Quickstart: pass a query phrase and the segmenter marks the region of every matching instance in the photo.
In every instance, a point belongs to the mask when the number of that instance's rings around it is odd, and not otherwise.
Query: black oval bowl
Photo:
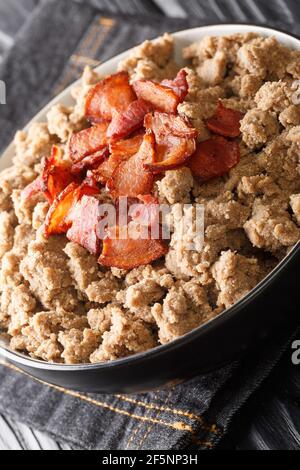
[[[107,363],[68,366],[48,363],[32,359],[27,356],[11,351],[8,347],[0,345],[0,354],[17,367],[32,376],[43,381],[66,388],[91,393],[133,393],[144,392],[173,385],[187,380],[197,375],[206,373],[241,356],[250,349],[256,347],[268,337],[288,325],[296,327],[300,322],[299,308],[300,242],[279,265],[276,269],[242,300],[210,322],[169,344],[155,348],[144,353]],[[288,32],[273,28],[270,32],[286,33],[289,37],[300,40],[300,38]],[[234,25],[251,27],[256,25]]]
[[[173,385],[193,377],[210,371],[240,356],[250,348],[255,347],[269,335],[288,323],[297,325],[300,321],[299,309],[300,249],[299,243],[273,272],[248,295],[237,304],[220,315],[215,319],[167,345],[163,345],[143,353],[107,363],[68,366],[41,362],[11,351],[7,348],[1,347],[1,353],[11,362],[27,373],[41,380],[70,389],[87,392],[110,393],[138,393]]]

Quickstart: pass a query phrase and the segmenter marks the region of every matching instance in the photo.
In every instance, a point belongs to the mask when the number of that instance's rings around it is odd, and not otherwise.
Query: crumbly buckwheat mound
[[[204,182],[196,178],[190,166],[167,170],[155,181],[153,193],[160,203],[173,205],[170,216],[171,238],[166,256],[150,264],[127,271],[116,267],[107,268],[98,264],[97,257],[64,235],[45,237],[43,227],[49,208],[49,203],[42,193],[27,199],[22,198],[22,190],[40,174],[43,157],[48,157],[54,144],[65,151],[72,134],[88,128],[84,110],[87,94],[101,78],[87,67],[80,86],[73,88],[74,106],[67,108],[58,104],[48,114],[48,122],[35,124],[26,132],[18,132],[15,139],[15,155],[12,167],[0,173],[0,328],[11,337],[11,348],[45,361],[74,364],[114,360],[170,342],[211,319],[240,300],[262,280],[300,239],[300,107],[294,99],[294,80],[300,79],[300,54],[281,45],[273,38],[265,38],[252,34],[226,37],[207,37],[183,50],[183,57],[187,62],[186,72],[189,92],[178,107],[179,115],[187,118],[198,131],[197,143],[206,142],[213,135],[205,124],[220,104],[243,114],[238,141],[241,157],[240,162],[224,175]],[[154,41],[148,41],[133,50],[133,54],[119,65],[119,70],[129,72],[130,81],[174,79],[180,67],[174,61],[174,41],[168,34]],[[205,211],[205,236],[194,239],[190,250],[191,234],[179,235],[183,204],[203,204]],[[110,196],[103,186],[103,197],[110,201]],[[191,205],[191,220],[195,214]]]

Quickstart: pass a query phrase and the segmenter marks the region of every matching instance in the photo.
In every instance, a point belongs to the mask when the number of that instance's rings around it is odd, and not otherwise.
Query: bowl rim
[[[250,302],[260,295],[271,285],[273,281],[300,253],[300,240],[292,249],[288,255],[252,290],[244,297],[231,307],[221,312],[218,316],[171,342],[166,344],[160,345],[146,351],[122,358],[111,361],[92,364],[66,364],[52,363],[32,358],[26,355],[12,350],[8,347],[0,345],[0,356],[13,362],[32,369],[48,370],[60,372],[72,372],[86,370],[91,370],[117,369],[133,363],[138,363],[150,358],[175,351],[188,344],[190,341],[202,336],[208,331],[220,326],[229,319],[236,315]],[[204,26],[196,27],[178,31],[170,34],[176,38],[184,39],[185,35],[194,32],[206,30],[208,33],[215,28],[222,29],[225,31],[220,31],[220,35],[233,34],[230,29],[241,28],[242,32],[260,32],[266,35],[278,34],[297,40],[300,48],[300,37],[283,29],[268,27],[253,23],[221,23]],[[64,97],[70,94],[70,90],[80,82],[80,78],[69,86],[53,99],[25,126],[24,131],[34,122],[39,122],[40,118],[45,114],[46,109],[61,101]],[[107,67],[127,56],[134,48],[131,48],[117,55],[95,68],[96,71],[101,71],[102,67]],[[13,141],[2,154],[3,157],[12,152]]]

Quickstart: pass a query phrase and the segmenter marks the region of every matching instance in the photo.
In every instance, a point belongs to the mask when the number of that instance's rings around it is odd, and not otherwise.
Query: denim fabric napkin
[[[232,419],[279,361],[294,333],[292,329],[273,338],[261,348],[240,361],[172,389],[135,396],[90,395],[78,393],[43,383],[28,376],[9,364],[0,362],[0,412],[39,430],[46,432],[57,440],[69,442],[75,449],[213,449],[227,432]],[[128,14],[112,14],[107,1],[95,0],[85,2],[66,0],[48,0],[42,1],[21,33],[12,49],[0,67],[0,79],[7,83],[7,106],[0,106],[0,149],[8,144],[16,130],[24,125],[42,106],[79,76],[84,66],[88,64],[95,65],[140,42],[166,31],[172,31],[216,22],[245,21],[243,13],[247,7],[257,22],[265,22],[268,14],[268,24],[282,27],[295,32],[299,29],[289,16],[284,24],[279,18],[278,11],[271,11],[270,4],[257,10],[259,2],[239,2],[232,0],[230,9],[223,6],[228,2],[221,1],[208,3],[204,0],[183,3],[189,14],[188,19],[167,19],[152,1],[145,2],[142,14],[133,15],[133,1],[128,0]],[[105,6],[103,11],[94,6]]]

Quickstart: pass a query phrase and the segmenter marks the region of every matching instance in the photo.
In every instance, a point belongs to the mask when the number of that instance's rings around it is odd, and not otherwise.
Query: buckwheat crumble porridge
[[[1,293],[0,328],[9,336],[11,348],[46,361],[71,364],[108,361],[138,353],[171,341],[212,319],[241,299],[265,277],[300,239],[300,102],[294,101],[295,81],[300,79],[300,52],[289,50],[274,39],[252,34],[205,38],[183,50],[183,57],[189,65],[182,70],[173,59],[174,45],[172,37],[167,34],[154,41],[147,41],[135,49],[128,59],[120,63],[118,74],[104,78],[88,68],[84,72],[81,84],[71,91],[76,103],[71,107],[55,105],[48,115],[48,122],[34,124],[27,133],[19,131],[15,138],[15,155],[12,167],[0,173],[0,289]],[[98,208],[100,203],[115,204],[119,195],[138,200],[146,207],[151,202],[170,205],[169,224],[171,231],[170,240],[115,240],[108,235],[103,241],[97,238]],[[178,236],[183,204],[201,205],[205,208],[205,240],[194,239],[194,249],[190,250],[190,235]]]

